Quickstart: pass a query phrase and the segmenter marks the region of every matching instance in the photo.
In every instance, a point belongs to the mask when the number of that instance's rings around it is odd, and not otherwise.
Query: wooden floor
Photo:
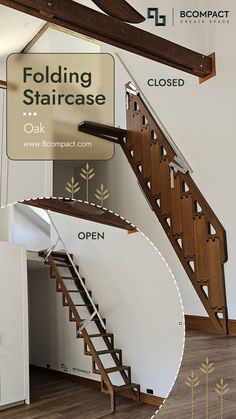
[[[39,372],[34,371],[31,375],[31,393],[32,403],[28,406],[25,405],[10,409],[0,412],[0,419],[94,419],[102,417],[106,419],[118,418],[121,419],[136,419],[151,418],[155,411],[155,407],[138,403],[122,397],[118,398],[117,411],[114,415],[107,415],[109,408],[109,397],[103,394],[99,391],[93,388],[76,383]]]
[[[166,402],[155,417],[157,419],[206,419],[221,419],[220,405],[220,397],[215,391],[216,384],[223,378],[225,383],[229,385],[229,391],[224,395],[222,419],[236,419],[236,337],[223,337],[195,332],[188,332],[187,337],[183,362],[178,377],[171,393]],[[156,408],[122,398],[118,400],[117,412],[113,415],[106,415],[109,405],[109,398],[95,389],[52,376],[34,372],[31,378],[31,389],[32,405],[10,409],[0,413],[0,419],[97,419],[101,417],[108,419],[150,419],[153,415]],[[214,363],[214,370],[209,376],[209,414],[207,417],[205,404],[206,400],[205,381],[205,376],[200,370],[201,363],[205,362],[208,356],[210,361]],[[186,384],[186,378],[190,376],[192,371],[199,377],[200,383],[194,390],[194,416],[192,416],[191,389]]]
[[[223,396],[223,410],[222,419],[236,419],[236,337],[224,337],[207,334],[202,334],[198,332],[188,332],[186,340],[185,351],[182,365],[178,377],[171,393],[155,418],[158,419],[168,419],[172,418],[177,419],[205,419],[209,417],[209,419],[221,419],[221,414],[220,410],[221,404],[220,397],[215,390],[216,383],[220,383],[222,377],[225,383],[229,385],[229,391]],[[214,370],[209,376],[209,415],[206,415],[206,395],[205,376],[200,369],[201,363],[204,363],[207,357],[209,357],[209,361],[214,363]],[[190,376],[193,370],[200,380],[200,384],[194,388],[194,416],[192,414],[191,389],[186,384],[186,378]]]

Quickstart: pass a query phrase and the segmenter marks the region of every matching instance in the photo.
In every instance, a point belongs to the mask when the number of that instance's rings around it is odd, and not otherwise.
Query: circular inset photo
[[[151,418],[167,398],[176,378],[182,358],[184,343],[184,315],[180,294],[172,273],[164,258],[145,235],[124,218],[106,209],[80,201],[58,198],[31,199],[0,209],[0,269],[1,273],[0,316],[1,343],[0,350],[1,388],[1,409],[7,409],[0,416],[6,418],[35,418],[70,418],[93,419],[102,417],[135,418]]]

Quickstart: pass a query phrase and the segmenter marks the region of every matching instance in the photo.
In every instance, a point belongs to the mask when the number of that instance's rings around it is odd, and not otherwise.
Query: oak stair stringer
[[[211,320],[215,330],[219,334],[228,334],[228,320],[224,272],[224,264],[227,260],[226,232],[222,225],[187,171],[178,170],[179,165],[176,160],[176,153],[167,139],[161,128],[153,117],[139,94],[127,93],[128,104],[127,109],[127,130],[117,128],[86,121],[79,125],[79,130],[109,141],[119,144],[123,150],[152,209],[155,213],[175,251]]]

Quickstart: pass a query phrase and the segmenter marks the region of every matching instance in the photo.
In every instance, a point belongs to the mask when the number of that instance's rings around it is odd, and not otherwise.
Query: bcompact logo
[[[149,7],[147,11],[147,15],[148,19],[155,19],[155,26],[166,26],[166,20],[167,22],[166,15],[163,15],[159,14],[159,9],[154,7]]]
[[[225,24],[230,22],[229,17],[230,19],[230,11],[228,10],[181,10],[180,9],[178,18],[179,16],[180,23],[184,24],[185,23],[194,23],[192,24],[200,23],[221,24]]]
[[[202,9],[184,9],[172,8],[172,11],[166,14],[160,13],[160,9],[157,7],[149,7],[147,10],[147,15],[148,19],[153,19],[156,26],[167,26],[167,22],[168,23],[173,26],[180,24],[230,24],[230,10],[218,9],[220,10]],[[167,20],[167,15],[169,16]]]

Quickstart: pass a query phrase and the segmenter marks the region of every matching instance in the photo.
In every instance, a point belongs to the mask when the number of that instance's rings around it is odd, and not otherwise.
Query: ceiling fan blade
[[[145,18],[125,0],[115,0],[111,1],[105,0],[93,0],[94,3],[102,10],[109,15],[120,20],[131,23],[140,23],[146,20],[145,19]]]

